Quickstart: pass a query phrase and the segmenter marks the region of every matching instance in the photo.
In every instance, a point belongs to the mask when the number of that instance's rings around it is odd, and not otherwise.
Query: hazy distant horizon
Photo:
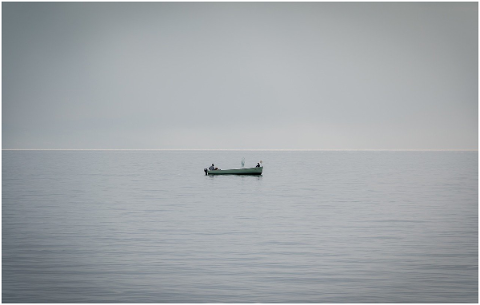
[[[390,151],[393,152],[406,152],[410,151],[415,152],[443,152],[441,151],[450,152],[474,152],[479,150],[477,149],[264,149],[260,148],[256,149],[220,149],[203,149],[189,148],[179,149],[175,148],[151,149],[137,149],[133,148],[129,149],[120,149],[122,148],[114,149],[102,149],[88,148],[84,149],[80,148],[75,149],[61,148],[53,149],[45,148],[37,149],[33,148],[19,149],[13,149],[15,148],[8,149],[4,148],[1,150],[10,151],[299,151],[297,152],[306,151],[320,151],[318,152],[327,151],[345,151],[386,152]]]
[[[478,2],[409,3],[344,3],[340,2],[274,3],[77,3],[3,2],[2,63],[2,149],[264,149],[377,150],[478,150]]]

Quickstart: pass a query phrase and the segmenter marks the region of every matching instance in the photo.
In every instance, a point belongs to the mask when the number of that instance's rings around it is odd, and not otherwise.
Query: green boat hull
[[[231,169],[227,169],[221,170],[223,169],[213,170],[207,170],[206,174],[211,175],[261,175],[262,173],[263,167],[256,167],[254,168],[245,168]]]

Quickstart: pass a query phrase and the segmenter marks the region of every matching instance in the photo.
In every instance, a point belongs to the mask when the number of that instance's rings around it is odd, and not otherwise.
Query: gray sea
[[[123,151],[4,151],[2,173],[2,284],[3,302],[90,303],[188,303],[275,302],[288,303],[426,302],[443,303],[478,302],[478,152],[442,151]],[[213,163],[220,168],[240,167],[242,157],[250,167],[263,160],[263,176],[206,176],[202,170]]]

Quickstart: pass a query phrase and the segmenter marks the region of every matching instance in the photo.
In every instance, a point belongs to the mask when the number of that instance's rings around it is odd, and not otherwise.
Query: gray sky
[[[48,3],[7,3],[3,2],[3,65],[2,128],[3,148],[125,148],[284,149],[478,149],[478,3]]]

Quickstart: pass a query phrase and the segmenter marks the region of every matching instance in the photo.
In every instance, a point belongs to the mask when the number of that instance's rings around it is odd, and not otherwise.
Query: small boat
[[[262,173],[263,167],[255,167],[253,168],[246,168],[226,169],[222,169],[210,170],[206,168],[204,170],[206,175],[261,175]]]

